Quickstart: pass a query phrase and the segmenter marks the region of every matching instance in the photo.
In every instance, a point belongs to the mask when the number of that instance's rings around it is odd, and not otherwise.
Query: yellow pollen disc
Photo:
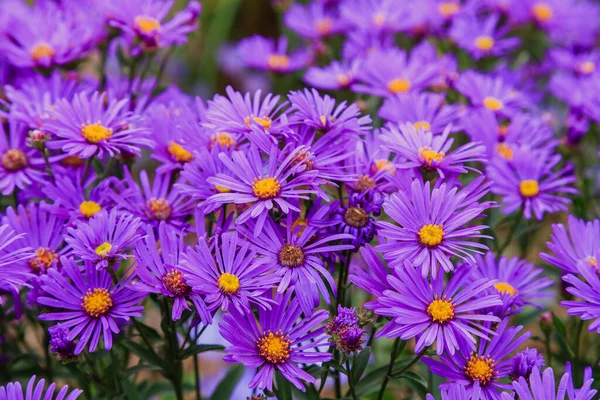
[[[587,74],[592,74],[595,70],[595,64],[589,60],[578,65],[578,68],[577,68],[580,73]]]
[[[105,315],[110,309],[114,305],[110,294],[107,289],[99,288],[94,289],[88,289],[85,296],[82,299],[82,307],[87,314],[92,317],[95,318]]]
[[[193,160],[193,154],[187,150],[179,144],[175,142],[171,142],[168,147],[168,153],[178,162],[185,163],[189,162]]]
[[[512,285],[506,282],[499,282],[494,285],[494,286],[499,293],[502,294],[509,294],[513,297],[518,291]]]
[[[437,322],[442,324],[448,321],[453,319],[454,315],[454,305],[444,297],[443,299],[439,299],[437,295],[435,299],[430,303],[427,309],[427,313],[431,316],[433,322]]]
[[[382,26],[385,22],[385,15],[382,13],[378,13],[373,17],[373,21],[376,26]]]
[[[543,22],[549,21],[553,16],[553,11],[551,7],[547,4],[543,2],[537,2],[532,8],[532,13],[533,15],[538,21]]]
[[[172,209],[167,200],[165,199],[151,199],[148,203],[148,208],[157,220],[165,221],[169,219],[171,215]]]
[[[270,199],[274,198],[278,196],[281,188],[278,180],[274,177],[267,177],[263,179],[260,177],[254,180],[254,182],[252,185],[253,193],[256,197],[263,200]]]
[[[400,78],[396,78],[388,83],[387,87],[390,92],[394,94],[399,93],[403,93],[408,92],[411,88],[411,82],[408,80]]]
[[[598,263],[596,257],[592,256],[588,256],[587,258],[586,256],[586,260],[590,266],[597,268],[598,267]]]
[[[435,162],[436,164],[441,162],[442,161],[445,154],[444,152],[437,152],[432,149],[433,148],[428,147],[424,147],[419,150],[419,156],[426,162],[428,166],[433,166],[431,165]]]
[[[331,18],[324,18],[317,21],[315,27],[318,33],[323,36],[329,34],[333,25],[333,22]]]
[[[347,74],[340,74],[337,79],[338,83],[342,86],[345,87],[349,85],[351,81],[351,77]]]
[[[288,56],[287,55],[275,54],[271,54],[268,58],[267,64],[270,69],[276,71],[280,71],[285,70],[288,66],[290,61]]]
[[[113,133],[113,130],[104,126],[99,123],[92,124],[82,125],[81,130],[82,135],[88,142],[93,143],[99,143],[100,141],[110,139]]]
[[[28,262],[29,265],[32,271],[37,274],[41,272],[44,272],[53,265],[54,261],[58,259],[57,253],[48,248],[44,248],[40,247],[35,252],[35,257]]]
[[[486,357],[473,354],[468,361],[465,367],[464,371],[466,376],[472,381],[479,380],[480,385],[485,386],[493,379],[495,371],[494,369],[495,363],[489,356]]]
[[[268,331],[267,330],[257,342],[259,354],[264,360],[272,364],[280,364],[285,362],[289,358],[291,349],[291,342],[288,336],[279,331],[275,333]]]
[[[497,111],[501,110],[504,106],[503,102],[495,97],[489,96],[484,99],[483,104],[485,107],[493,111]]]
[[[238,277],[233,274],[229,273],[224,273],[218,278],[217,282],[219,289],[223,292],[229,294],[235,294],[239,290],[240,286],[240,282]]]
[[[324,116],[320,116],[320,120],[323,126],[324,124],[324,127],[327,123],[327,118]]]
[[[182,296],[188,293],[192,288],[183,281],[184,274],[179,271],[175,269],[171,269],[168,273],[163,276],[162,280],[164,285],[166,289],[176,296]]]
[[[444,2],[440,4],[438,9],[440,13],[441,14],[445,17],[450,17],[456,15],[460,10],[460,2],[450,1],[448,2]]]
[[[232,135],[226,132],[219,132],[211,137],[210,148],[217,144],[228,149],[236,146],[237,142],[232,136]],[[260,118],[253,118],[256,122],[261,124],[266,129],[270,129],[270,118],[266,117],[262,119]],[[248,116],[245,120],[246,126],[250,127],[249,119]],[[267,121],[268,119],[268,126],[265,126]]]
[[[361,191],[361,192],[366,190],[375,188],[376,184],[374,180],[369,176],[367,175],[361,175],[363,176],[359,177],[355,185],[356,190]]]
[[[539,185],[537,181],[535,180],[524,180],[520,182],[520,186],[519,187],[521,195],[528,198],[536,196],[539,192]]]
[[[104,242],[95,249],[96,254],[99,256],[104,258],[105,257],[109,254],[112,248],[112,246],[110,243],[106,242]]]
[[[134,23],[138,30],[146,34],[151,34],[159,30],[161,26],[160,22],[156,19],[149,16],[140,15],[135,18]]]
[[[216,190],[220,193],[227,193],[231,192],[231,188],[230,190],[229,188],[217,185],[214,185]]]
[[[55,51],[51,45],[45,42],[39,42],[31,48],[30,53],[33,60],[37,62],[38,61],[45,58],[51,58],[55,55]]]
[[[497,153],[498,154],[502,157],[508,160],[512,160],[513,158],[513,152],[511,148],[508,144],[504,143],[498,143],[495,148]]]
[[[245,125],[250,128],[250,118],[254,121],[260,125],[266,130],[270,129],[271,128],[272,120],[267,116],[265,116],[261,118],[260,117],[246,117],[245,120]]]
[[[420,129],[422,129],[426,131],[430,131],[431,130],[431,126],[429,122],[422,120],[424,121],[418,121],[412,124],[417,131]]]
[[[490,36],[480,36],[475,39],[475,46],[479,49],[483,51],[488,51],[492,49],[495,43],[494,39]]]
[[[4,168],[8,171],[18,171],[24,168],[28,165],[28,161],[26,155],[22,150],[16,149],[10,149],[3,154],[1,161]]]
[[[375,163],[377,171],[390,171],[394,169],[392,162],[386,159],[380,159],[375,161]]]
[[[80,204],[79,208],[80,212],[87,218],[91,218],[93,216],[102,209],[100,205],[97,203],[93,201],[84,201]]]
[[[439,245],[442,241],[444,233],[443,229],[443,225],[437,225],[429,224],[423,226],[418,233],[419,239],[422,244],[429,247],[433,247]]]

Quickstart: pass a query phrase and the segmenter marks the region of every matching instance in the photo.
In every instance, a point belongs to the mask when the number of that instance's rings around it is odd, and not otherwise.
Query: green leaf
[[[355,386],[355,392],[358,398],[362,398],[367,396],[380,389],[381,382],[386,375],[387,375],[388,367],[387,365],[374,370],[369,373],[363,378]],[[392,370],[392,374],[396,371],[402,369],[412,361],[412,358],[408,358],[395,362]]]
[[[142,371],[154,371],[161,370],[161,367],[159,366],[147,364],[140,364],[125,370],[124,375],[126,377],[131,375],[136,374]]]
[[[406,371],[399,375],[398,378],[406,380],[408,384],[413,390],[419,394],[420,398],[425,398],[428,392],[427,384],[423,378],[419,375],[411,371]]]
[[[351,370],[352,368],[352,374],[354,382],[359,382],[368,364],[370,357],[371,353],[370,348],[367,347],[357,355],[355,355],[352,365]]]
[[[553,324],[556,330],[557,335],[561,336],[566,339],[566,328],[562,321],[556,316],[557,315],[552,314],[552,318]]]
[[[124,379],[123,378],[122,383],[123,390],[128,400],[136,400],[140,399],[139,395],[139,391],[137,389],[136,385],[128,379]]]
[[[278,397],[277,395],[278,400],[293,400],[291,390],[290,384],[281,373],[282,372],[276,371],[276,383],[277,391]]]
[[[146,325],[139,321],[136,321],[136,325],[135,326],[138,331],[142,334],[150,341],[160,341],[161,337],[159,333],[153,328],[147,325]]]
[[[244,372],[244,367],[240,364],[233,366],[227,374],[216,387],[210,399],[211,400],[228,400],[235,388],[238,382],[241,378]]]
[[[129,341],[123,341],[123,345],[129,349],[133,353],[149,364],[157,366],[164,369],[164,364],[162,359],[153,351],[135,342],[127,340]]]
[[[182,360],[197,354],[209,351],[220,351],[224,350],[224,346],[220,345],[210,344],[198,344],[187,347],[179,356]]]

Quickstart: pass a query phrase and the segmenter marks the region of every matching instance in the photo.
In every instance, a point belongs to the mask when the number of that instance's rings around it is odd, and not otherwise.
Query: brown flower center
[[[361,228],[367,225],[369,218],[368,214],[360,207],[349,207],[345,212],[344,217],[344,221],[350,226],[357,228]]]
[[[8,171],[16,171],[20,170],[24,168],[28,165],[28,161],[26,156],[22,150],[16,149],[9,149],[2,157],[2,164],[4,168]]]
[[[299,246],[294,245],[290,244],[284,244],[281,249],[279,253],[278,258],[280,264],[286,267],[297,267],[303,265],[305,260],[305,253],[303,249]]]

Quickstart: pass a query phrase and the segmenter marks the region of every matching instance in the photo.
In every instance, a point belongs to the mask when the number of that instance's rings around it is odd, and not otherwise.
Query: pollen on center
[[[240,287],[240,283],[239,278],[235,275],[231,273],[224,273],[217,279],[217,284],[219,288],[223,293],[230,294],[236,294]]]
[[[279,181],[274,177],[268,177],[264,178],[259,177],[255,180],[252,185],[253,192],[256,197],[262,200],[272,199],[278,196],[280,192],[281,188]]]
[[[485,97],[483,101],[483,105],[487,108],[493,111],[498,111],[504,108],[504,105],[502,101],[494,97],[490,96],[486,97]]]
[[[96,318],[105,315],[110,310],[113,305],[112,297],[111,296],[107,289],[101,288],[97,288],[93,289],[88,289],[85,296],[83,296],[82,301],[82,307],[85,312],[91,317]]]
[[[454,306],[451,301],[447,300],[445,296],[441,299],[437,296],[429,305],[427,309],[427,314],[431,317],[433,322],[437,322],[442,324],[454,318]]]
[[[426,224],[419,230],[418,235],[420,242],[424,245],[430,247],[434,247],[438,245],[442,242],[444,233],[443,229],[443,225]]]
[[[288,336],[284,335],[281,331],[274,332],[266,331],[257,342],[259,354],[264,360],[272,364],[281,364],[289,359],[291,350],[291,342]]]
[[[411,83],[409,80],[401,78],[397,78],[395,79],[394,79],[388,83],[387,87],[390,92],[394,94],[399,93],[404,93],[408,92],[411,88]]]
[[[534,180],[524,180],[520,182],[519,188],[521,195],[527,198],[535,197],[539,192],[539,186],[538,181]]]
[[[97,255],[104,258],[105,257],[109,254],[112,248],[112,245],[110,244],[111,243],[105,242],[96,247],[95,252]]]
[[[79,208],[80,212],[87,218],[90,218],[96,214],[96,213],[101,211],[101,206],[97,203],[93,201],[84,201],[80,204]]]
[[[480,50],[484,51],[488,51],[492,49],[493,48],[495,43],[494,39],[490,36],[480,36],[475,39],[475,46]]]
[[[103,140],[107,140],[112,137],[113,131],[111,128],[106,127],[99,122],[92,124],[82,124],[81,131],[83,137],[90,143],[96,144]]]

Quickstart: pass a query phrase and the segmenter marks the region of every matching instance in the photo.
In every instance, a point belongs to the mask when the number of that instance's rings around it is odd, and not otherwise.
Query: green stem
[[[40,151],[43,157],[46,167],[46,171],[48,174],[52,183],[54,184],[55,182],[55,178],[49,161],[48,154],[48,149],[44,148],[44,149]]]
[[[46,328],[45,332],[43,346],[44,346],[44,350],[46,369],[46,373],[48,380],[48,381],[52,382],[53,380],[53,358],[51,354],[50,353],[50,344],[49,346],[50,336],[48,331]]]
[[[167,339],[168,360],[173,369],[170,378],[174,388],[177,400],[183,400],[182,381],[182,363],[179,357],[178,351],[179,349],[177,341],[177,334],[174,322],[171,317],[171,312],[167,297],[164,298],[162,304],[163,323],[160,324]]]
[[[551,345],[550,336],[548,333],[544,333],[545,335],[545,341],[544,341],[546,349],[546,354],[547,362],[548,367],[552,367],[552,356]]]
[[[83,173],[81,183],[83,187],[85,184],[85,182],[90,170],[92,162],[96,155],[93,155],[93,156],[87,159],[85,165]]]
[[[358,400],[355,392],[354,383],[354,379],[350,366],[350,357],[347,357],[346,362],[346,369],[349,387],[350,387],[350,393],[352,397],[354,400]]]
[[[393,374],[391,377],[397,377],[409,369],[415,364],[416,364],[429,348],[429,346],[428,346],[424,348],[415,356],[411,362],[399,371]]]
[[[394,342],[389,364],[388,367],[387,373],[383,380],[382,385],[378,394],[377,400],[382,400],[387,385],[391,376],[393,368],[397,355],[398,349],[400,345],[400,339],[396,338]]]
[[[199,365],[198,358],[198,354],[194,355],[194,364],[195,380],[196,396],[196,400],[201,400],[201,379]]]
[[[506,238],[502,245],[502,246],[499,247],[498,255],[502,255],[503,253],[511,242],[514,235],[522,219],[523,213],[519,211],[517,211],[517,217],[516,217]]]

